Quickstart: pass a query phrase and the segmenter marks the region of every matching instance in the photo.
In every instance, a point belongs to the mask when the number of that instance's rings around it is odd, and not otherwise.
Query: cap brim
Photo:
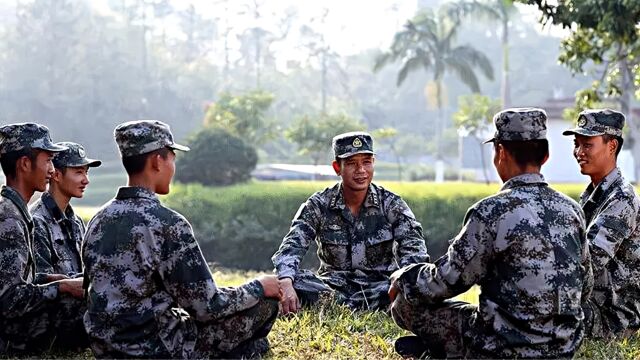
[[[372,151],[368,150],[363,150],[361,151],[357,151],[344,154],[337,156],[338,158],[343,159],[350,157],[357,154],[369,154],[374,155],[376,154]]]
[[[82,167],[86,166],[91,167],[97,167],[101,166],[102,162],[102,161],[94,159],[85,159],[85,161],[78,163],[64,164],[57,164],[56,168],[57,167]],[[56,165],[54,161],[54,166]]]
[[[38,149],[51,152],[59,152],[63,151],[68,150],[68,147],[54,144],[52,143],[51,143],[44,146],[35,147]]]
[[[492,143],[496,140],[495,137],[493,137],[489,139],[484,141],[483,144]]]
[[[562,135],[566,136],[577,135],[588,136],[590,136],[588,137],[605,135],[605,133],[581,128],[573,128],[575,129],[571,129],[563,131]]]
[[[181,151],[186,152],[190,151],[190,148],[186,146],[175,143],[171,144],[166,146],[172,149]]]

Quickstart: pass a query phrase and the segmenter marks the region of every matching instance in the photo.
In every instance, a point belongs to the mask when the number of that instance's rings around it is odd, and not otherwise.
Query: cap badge
[[[353,147],[358,148],[362,147],[362,143],[360,139],[359,138],[355,138],[352,144]]]
[[[583,117],[578,120],[577,125],[580,127],[584,127],[587,123],[586,119]]]
[[[86,154],[83,148],[78,148],[78,155],[81,157],[85,157],[86,155]]]

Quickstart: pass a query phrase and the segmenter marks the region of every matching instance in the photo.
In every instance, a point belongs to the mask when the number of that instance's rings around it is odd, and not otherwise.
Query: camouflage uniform
[[[3,186],[0,193],[0,354],[43,351],[53,345],[57,337],[61,339],[73,339],[79,347],[86,336],[82,327],[81,314],[84,308],[82,301],[61,293],[57,283],[46,283],[46,274],[36,274],[35,264],[32,246],[33,242],[33,222],[24,200],[18,192],[11,187]],[[50,139],[48,129],[40,125],[28,123],[7,125],[0,128],[0,156],[15,152],[32,148],[54,152],[65,149],[53,144]]]
[[[279,278],[291,278],[299,297],[303,303],[315,302],[321,292],[332,292],[336,300],[353,308],[382,309],[388,306],[389,275],[402,266],[429,260],[427,253],[421,226],[405,202],[397,195],[375,184],[371,184],[359,215],[355,218],[343,199],[342,183],[338,184],[312,195],[300,208],[294,218],[290,230],[272,259]],[[372,138],[366,133],[346,133],[333,140],[335,156],[347,157],[359,153],[372,153]],[[318,255],[321,264],[317,276],[310,271],[299,269],[300,262],[314,239],[318,246]]]
[[[584,306],[587,336],[605,338],[622,335],[637,331],[640,325],[640,200],[633,186],[623,178],[619,169],[615,167],[596,187],[590,184],[579,199],[587,221],[586,237],[590,247],[594,277],[594,290],[590,299]],[[605,109],[603,110],[586,110],[580,114],[577,128],[565,131],[564,135],[600,136],[606,134],[621,137],[625,121],[623,113]]]
[[[392,306],[392,316],[398,325],[417,334],[426,344],[434,356],[494,357],[498,358],[543,357],[555,358],[572,356],[582,341],[584,329],[581,302],[591,292],[592,280],[588,248],[584,239],[584,219],[578,203],[550,188],[539,173],[526,173],[513,177],[505,182],[500,192],[476,203],[467,212],[462,230],[452,241],[447,253],[434,263],[416,264],[399,270],[391,276],[396,279],[399,292]],[[498,130],[492,141],[525,140],[544,139],[546,134],[546,113],[536,109],[509,109],[495,115],[494,121]],[[480,285],[479,306],[445,300],[466,291],[475,284]]]
[[[265,299],[262,285],[256,280],[237,288],[221,288],[217,287],[187,220],[176,212],[163,206],[154,192],[138,187],[121,187],[114,198],[93,217],[88,226],[82,250],[86,282],[88,286],[88,309],[84,320],[94,354],[99,357],[200,358],[214,356],[229,356],[229,352],[257,339],[266,337],[277,315],[278,301]],[[188,150],[187,148],[174,143],[167,125],[156,121],[138,121],[119,125],[115,131],[116,140],[123,155],[129,156],[165,147]]]
[[[73,277],[82,276],[82,265],[80,255],[80,248],[85,229],[85,225],[81,218],[74,213],[72,206],[68,205],[64,212],[58,206],[50,193],[46,192],[29,208],[34,221],[34,249],[36,261],[36,271],[40,273],[55,274],[63,274]],[[62,142],[57,145],[68,147],[66,151],[55,153],[53,161],[54,167],[60,170],[67,168],[86,166],[97,167],[101,165],[101,161],[87,158],[84,149],[81,145],[70,142]]]

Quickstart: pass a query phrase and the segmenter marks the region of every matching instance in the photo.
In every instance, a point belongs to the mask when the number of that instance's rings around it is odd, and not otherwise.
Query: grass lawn
[[[292,316],[282,317],[277,320],[269,336],[271,350],[265,358],[272,359],[402,359],[394,353],[393,340],[408,333],[396,326],[388,315],[382,312],[354,312],[345,307],[326,302],[312,309],[306,309]],[[575,358],[604,359],[640,359],[640,336],[626,340],[606,342],[602,341],[586,341]],[[219,286],[237,286],[261,274],[257,272],[230,271],[215,269],[213,274]],[[92,353],[88,350],[80,353],[56,353],[44,354],[48,358],[93,359]],[[474,287],[465,293],[455,299],[477,303],[479,289]]]

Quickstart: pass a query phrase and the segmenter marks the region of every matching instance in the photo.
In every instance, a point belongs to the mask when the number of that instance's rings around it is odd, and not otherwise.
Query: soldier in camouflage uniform
[[[32,246],[33,242],[33,221],[27,209],[27,203],[35,191],[44,191],[48,180],[54,170],[51,161],[52,153],[62,151],[65,147],[52,144],[47,127],[33,123],[9,124],[0,128],[0,163],[6,178],[6,183],[0,191],[0,355],[40,352],[53,347],[62,349],[86,346],[86,336],[82,324],[82,279],[69,279],[63,274],[37,274]]]
[[[272,259],[283,288],[283,313],[296,312],[301,304],[314,303],[323,292],[331,293],[337,302],[358,309],[384,309],[388,307],[389,275],[399,267],[428,260],[427,252],[421,226],[405,202],[398,196],[380,186],[371,183],[374,169],[373,139],[369,134],[361,132],[340,134],[333,139],[334,162],[332,166],[342,181],[334,186],[314,194],[301,206],[294,218],[290,230]],[[318,244],[318,254],[321,264],[317,275],[308,270],[300,269],[299,264],[313,240]]]
[[[30,210],[34,223],[34,249],[36,261],[36,271],[40,273],[57,274],[65,274],[72,278],[82,276],[82,266],[80,254],[80,249],[85,229],[85,225],[81,218],[75,214],[72,207],[69,203],[72,197],[77,198],[82,198],[86,187],[89,183],[88,172],[90,167],[97,167],[101,165],[101,161],[87,158],[84,148],[78,144],[70,142],[56,143],[68,149],[57,153],[53,157],[54,173],[49,183],[48,191],[43,193],[40,199],[31,206]]]
[[[541,109],[526,108],[504,110],[493,117],[497,132],[491,140],[495,148],[494,164],[504,184],[500,192],[476,203],[467,212],[462,230],[452,241],[447,253],[433,263],[417,264],[399,270],[393,274],[390,295],[394,300],[391,310],[394,322],[417,335],[396,340],[396,350],[403,355],[418,355],[426,351],[433,357],[547,358],[571,357],[582,342],[584,330],[581,301],[589,295],[593,282],[588,249],[584,239],[584,218],[577,202],[549,188],[540,172],[540,167],[548,159],[548,143],[546,139],[546,114]],[[478,306],[449,299],[468,290],[476,283],[481,291]]]
[[[128,185],[119,189],[115,198],[103,206],[88,224],[82,251],[88,295],[88,309],[84,320],[94,354],[99,357],[202,358],[248,356],[264,353],[269,349],[266,339],[278,313],[279,285],[276,276],[264,276],[237,288],[221,288],[217,287],[188,222],[183,216],[161,204],[156,194],[167,194],[175,169],[175,150],[188,151],[187,147],[175,143],[167,125],[154,119],[121,123],[115,130],[115,138],[121,154],[123,164],[129,176]]]
[[[594,277],[594,290],[591,297],[584,307],[587,336],[603,338],[628,335],[637,331],[640,326],[640,201],[632,185],[624,179],[616,162],[623,143],[622,132],[625,121],[624,114],[609,109],[585,110],[579,114],[577,128],[565,131],[563,135],[575,135],[574,155],[580,167],[581,173],[590,176],[591,182],[579,199],[587,221],[586,237],[590,247]]]

